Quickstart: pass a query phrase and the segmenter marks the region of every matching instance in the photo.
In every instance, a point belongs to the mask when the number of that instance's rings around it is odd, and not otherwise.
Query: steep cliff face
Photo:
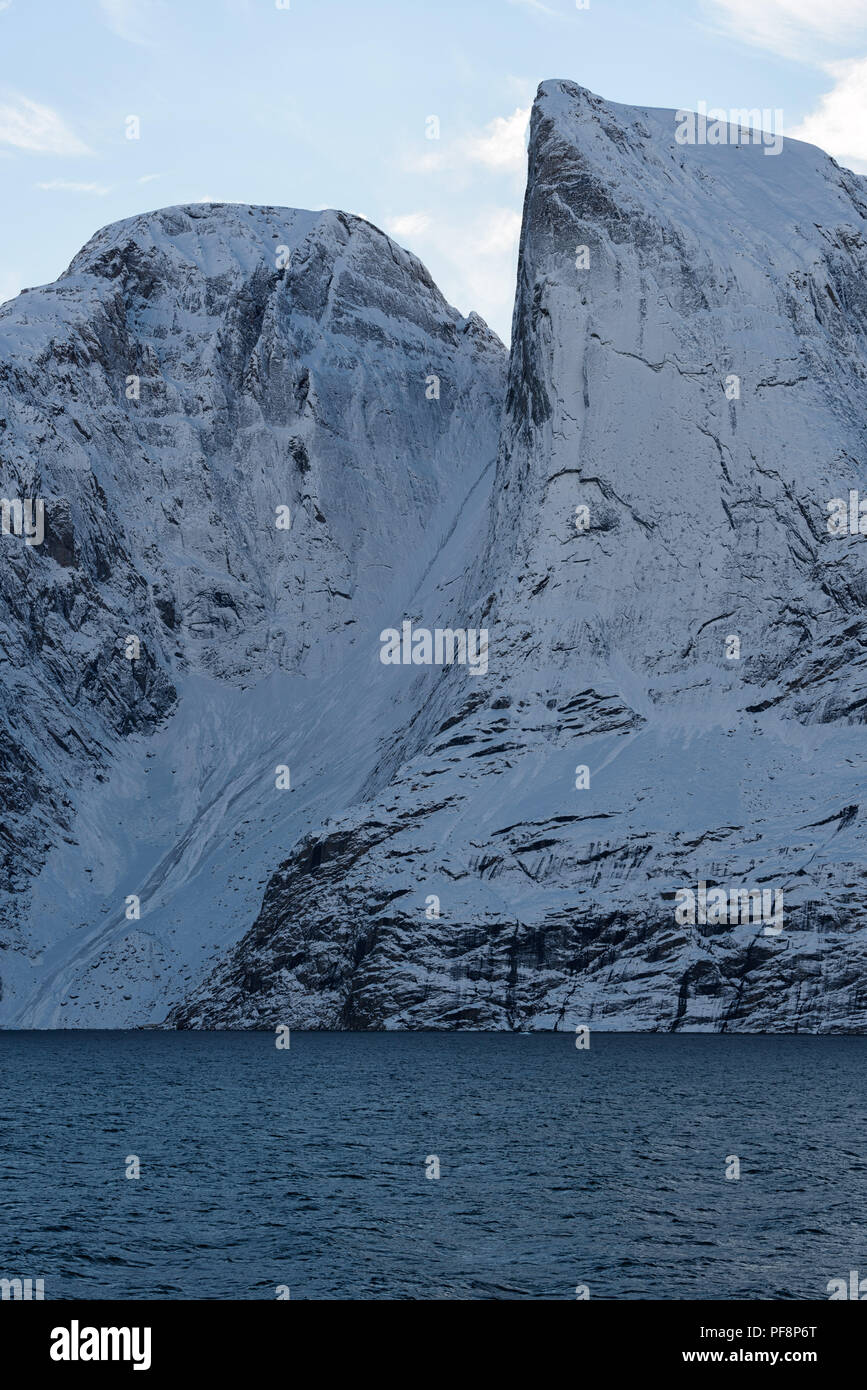
[[[0,793],[4,810],[0,891],[0,1022],[7,1026],[125,1026],[158,1020],[255,917],[266,877],[319,809],[353,802],[372,758],[362,668],[384,622],[413,597],[435,560],[447,571],[454,542],[490,490],[505,377],[505,349],[475,314],[464,320],[445,303],[422,265],[366,221],[339,213],[211,204],[173,208],[108,227],[92,239],[57,283],[22,295],[0,311],[0,489],[7,500],[44,500],[43,543],[1,535]],[[382,732],[398,712],[379,712]]]
[[[484,542],[465,551],[465,584],[429,590],[425,622],[489,629],[489,669],[382,667],[379,684],[414,709],[402,726],[380,734],[379,754],[353,807],[311,827],[269,882],[254,926],[170,1018],[178,1026],[419,1027],[550,1027],[863,1030],[867,1024],[863,728],[865,716],[865,535],[830,533],[828,501],[867,494],[865,384],[867,373],[867,184],[815,149],[790,140],[776,155],[731,127],[720,144],[679,144],[675,113],[614,106],[567,82],[542,86],[534,110],[506,411]],[[785,907],[774,923],[675,912],[701,883],[724,891],[765,890]]]

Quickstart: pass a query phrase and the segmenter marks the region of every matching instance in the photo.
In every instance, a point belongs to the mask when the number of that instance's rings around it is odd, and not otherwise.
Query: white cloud
[[[449,141],[446,136],[439,142],[440,148],[411,156],[404,162],[404,167],[415,173],[453,172],[467,173],[479,164],[493,171],[523,175],[526,168],[527,133],[531,109],[531,104],[518,106],[510,116],[494,118],[480,130]]]
[[[149,46],[156,43],[165,20],[165,7],[157,0],[100,0],[100,8],[106,23],[113,33],[128,42],[143,46]]]
[[[827,64],[825,69],[836,79],[833,88],[823,96],[817,109],[805,118],[799,126],[786,132],[794,138],[804,140],[817,145],[831,154],[840,162],[863,173],[867,172],[867,57],[843,62]]]
[[[93,194],[101,196],[106,194],[110,191],[109,187],[94,183],[78,182],[59,179],[37,183],[35,187],[47,191],[60,191]]]
[[[509,338],[515,290],[521,214],[512,207],[492,206],[475,215],[468,226],[444,225],[439,236],[443,265],[438,264],[434,277],[448,299],[460,306],[465,313],[474,308],[507,343]]]
[[[738,37],[784,56],[809,59],[815,56],[818,44],[821,52],[828,53],[830,45],[854,41],[860,33],[867,32],[867,0],[833,0],[833,4],[818,4],[814,0],[730,0],[711,0],[707,8],[721,19],[725,28]]]
[[[5,101],[0,102],[0,142],[31,153],[45,153],[63,156],[77,156],[91,153],[87,146],[74,134],[55,111],[18,94],[9,93]]]
[[[145,184],[163,177],[159,174],[149,174],[140,177],[136,180],[140,184]]]
[[[510,117],[498,117],[488,123],[482,135],[468,138],[463,143],[464,156],[471,162],[483,164],[494,169],[523,171],[526,163],[526,140],[531,108],[517,107]]]
[[[405,214],[387,220],[386,229],[390,235],[398,239],[415,237],[422,234],[429,228],[431,219],[427,213],[419,211]]]
[[[427,208],[385,218],[384,228],[423,260],[445,296],[464,312],[475,308],[504,340],[508,340],[514,295],[523,188],[526,166],[526,139],[531,109],[525,79],[509,77],[508,82],[513,98],[519,101],[510,115],[495,117],[485,125],[451,134],[444,126],[437,148],[415,151],[403,166],[413,173],[438,176],[428,184],[423,197]],[[481,206],[477,187],[482,172],[488,181],[488,202]]]

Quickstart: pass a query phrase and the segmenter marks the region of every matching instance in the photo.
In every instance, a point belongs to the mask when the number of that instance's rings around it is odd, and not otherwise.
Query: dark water
[[[44,1277],[46,1298],[274,1299],[278,1285],[289,1285],[292,1299],[569,1299],[586,1283],[592,1299],[827,1298],[826,1282],[857,1268],[867,1276],[865,1088],[867,1037],[593,1036],[590,1051],[577,1051],[571,1035],[293,1034],[290,1051],[277,1051],[273,1034],[0,1033],[0,1277]],[[139,1180],[125,1178],[125,1159],[133,1153],[142,1160]],[[724,1179],[728,1155],[740,1157],[740,1181]],[[440,1180],[425,1178],[427,1155],[440,1158]]]

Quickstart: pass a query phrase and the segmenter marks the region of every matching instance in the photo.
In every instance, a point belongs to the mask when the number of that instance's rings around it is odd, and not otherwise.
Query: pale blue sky
[[[783,108],[785,127],[821,144],[844,163],[867,172],[867,0],[693,0],[589,0],[589,9],[564,0],[292,0],[286,10],[268,0],[0,0],[0,178],[3,188],[0,228],[0,299],[57,277],[81,245],[103,224],[158,206],[209,199],[315,208],[332,206],[363,214],[422,257],[449,300],[465,313],[475,307],[504,338],[508,335],[524,175],[522,130],[535,87],[546,78],[569,78],[614,101],[665,107]],[[126,139],[126,117],[140,117],[141,139]],[[440,140],[426,139],[426,118],[439,116]]]

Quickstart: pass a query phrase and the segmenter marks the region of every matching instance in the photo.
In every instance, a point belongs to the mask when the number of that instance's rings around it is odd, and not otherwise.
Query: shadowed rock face
[[[0,311],[0,491],[6,499],[45,499],[45,536],[40,546],[3,534],[0,573],[0,786],[4,810],[0,868],[0,1023],[22,1026],[130,1026],[162,1018],[255,918],[269,873],[313,820],[355,801],[375,759],[375,738],[407,714],[374,709],[354,667],[366,663],[385,621],[399,620],[435,561],[448,576],[451,535],[462,512],[481,511],[490,488],[504,389],[506,351],[475,314],[464,320],[445,303],[422,265],[367,222],[339,213],[200,204],[164,210],[103,229],[56,284],[26,292]],[[290,765],[292,792],[276,791],[276,768]]]
[[[484,537],[466,536],[463,585],[435,584],[423,620],[490,630],[489,670],[382,667],[378,683],[408,715],[384,733],[360,794],[346,810],[309,827],[268,882],[257,920],[169,1019],[176,1026],[573,1028],[861,1031],[867,1026],[863,726],[866,706],[864,536],[829,534],[827,502],[866,488],[867,212],[864,182],[815,149],[789,140],[777,156],[731,133],[725,145],[679,145],[674,113],[614,106],[567,82],[541,87],[534,110],[506,408]],[[687,919],[679,889],[783,893],[781,922]],[[575,528],[579,506],[589,508],[589,527]]]

